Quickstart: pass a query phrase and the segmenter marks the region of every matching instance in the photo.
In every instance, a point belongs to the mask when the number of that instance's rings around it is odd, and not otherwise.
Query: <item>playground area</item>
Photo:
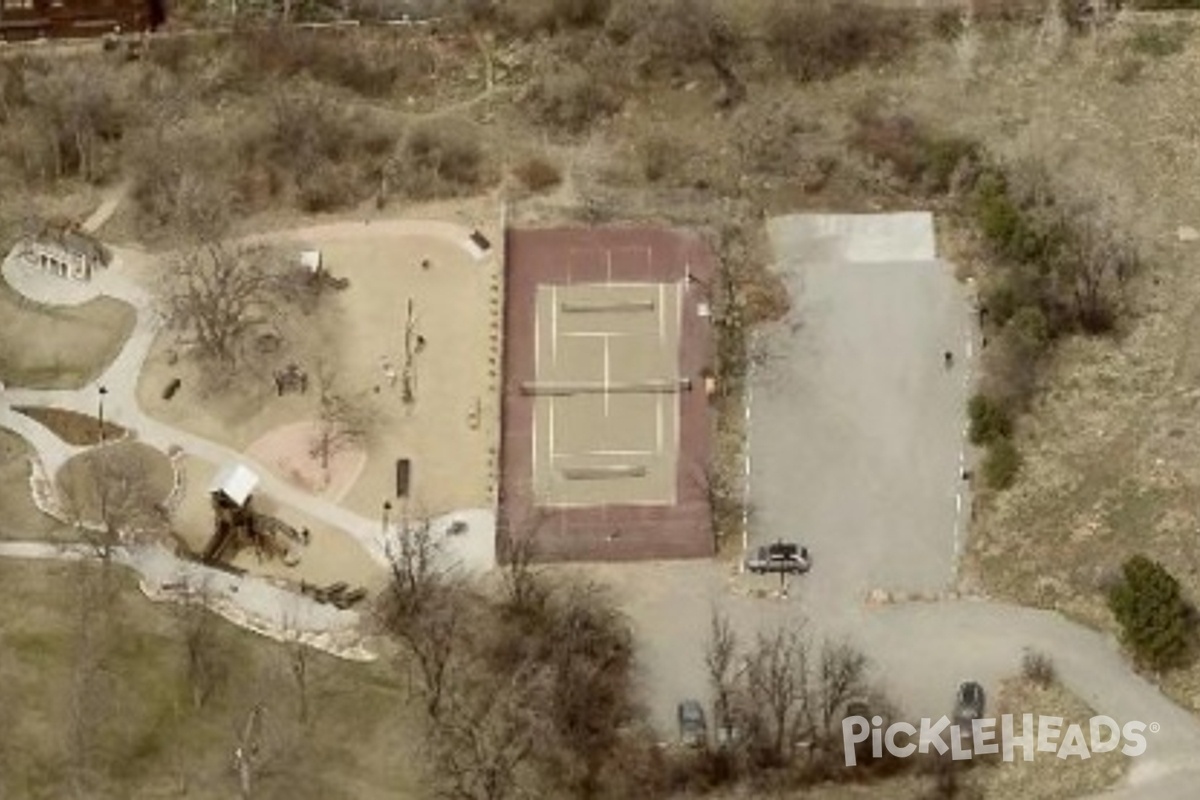
[[[494,504],[496,472],[495,449],[498,433],[497,381],[499,372],[500,281],[499,260],[489,242],[499,238],[488,231],[489,249],[481,253],[462,227],[433,222],[351,223],[314,228],[304,233],[304,242],[320,249],[332,272],[351,281],[349,287],[335,296],[339,304],[338,369],[348,391],[369,397],[376,420],[371,426],[366,464],[341,504],[366,517],[378,514],[383,501],[398,497],[397,461],[407,460],[411,467],[406,495],[410,508],[418,515],[434,515],[467,508],[490,508]]]
[[[504,402],[504,478],[502,512],[507,530],[518,536],[521,528],[535,526],[539,557],[548,559],[599,560],[709,556],[714,546],[704,477],[710,441],[706,376],[710,361],[710,311],[707,290],[713,258],[702,240],[691,235],[652,229],[509,231]]]
[[[256,512],[299,533],[298,542],[285,535],[274,536],[280,551],[274,555],[258,552],[254,547],[242,547],[223,561],[230,567],[264,577],[281,579],[293,584],[327,585],[337,581],[352,581],[372,589],[377,588],[385,579],[385,569],[343,534],[301,510],[283,506],[267,493],[257,493],[253,501]],[[214,509],[208,489],[218,472],[217,467],[202,459],[187,456],[180,465],[187,487],[174,514],[174,529],[182,544],[192,553],[203,554],[214,537]]]
[[[500,279],[494,232],[481,232],[443,221],[378,220],[341,222],[273,233],[259,238],[291,252],[320,251],[322,265],[343,287],[324,296],[303,349],[288,353],[286,366],[305,376],[304,391],[280,391],[277,370],[208,394],[198,371],[172,352],[170,334],[159,335],[139,383],[139,401],[146,412],[162,421],[246,453],[249,463],[309,493],[337,503],[362,516],[377,518],[384,501],[395,501],[401,488],[413,515],[435,515],[462,509],[493,507],[495,493],[498,411],[496,382],[499,369]],[[320,412],[318,377],[323,371],[339,396],[352,399],[364,420],[362,436],[331,453],[327,465],[313,453]],[[178,377],[182,385],[170,399],[163,398],[162,388]],[[398,486],[398,463],[407,461],[407,486]]]

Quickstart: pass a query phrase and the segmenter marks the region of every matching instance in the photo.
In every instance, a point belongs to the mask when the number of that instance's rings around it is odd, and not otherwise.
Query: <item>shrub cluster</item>
[[[134,120],[133,94],[119,70],[108,64],[89,64],[69,58],[53,61],[40,58],[19,57],[0,63],[0,154],[25,180],[33,182],[77,178],[98,184],[111,177],[118,167],[122,141]]]
[[[1137,54],[1157,58],[1163,58],[1180,53],[1185,49],[1187,41],[1191,34],[1191,28],[1185,24],[1177,24],[1170,27],[1150,24],[1137,27],[1128,40],[1128,45],[1131,51]]]
[[[876,161],[888,164],[894,174],[909,187],[928,193],[945,193],[953,188],[956,177],[963,173],[968,181],[977,170],[982,157],[977,144],[961,137],[933,135],[906,115],[883,115],[870,108],[862,108],[855,115],[856,128],[850,144]]]
[[[592,28],[604,25],[610,13],[611,0],[502,0],[485,10],[481,9],[475,16],[489,17],[503,28],[525,36],[545,31],[552,33],[562,30]]]
[[[1130,6],[1135,9],[1142,10],[1200,10],[1200,0],[1129,0]]]
[[[619,107],[619,99],[608,86],[600,82],[596,75],[580,66],[573,66],[545,75],[534,84],[526,100],[536,116],[546,125],[569,133],[580,133],[600,119],[614,113]]]
[[[968,403],[969,428],[969,441],[978,446],[985,446],[1001,439],[1011,438],[1012,430],[1012,420],[1008,409],[985,394],[975,394]]]
[[[485,154],[478,129],[469,121],[456,118],[443,118],[420,123],[409,132],[398,155],[388,165],[387,172],[391,186],[406,196],[415,199],[428,199],[461,195],[477,188],[485,181]]]
[[[541,192],[559,185],[562,180],[561,172],[554,163],[545,158],[536,156],[523,161],[514,168],[513,173],[522,184],[528,189],[535,192]]]
[[[828,4],[798,3],[780,0],[772,10],[767,42],[774,57],[801,81],[825,80],[867,64],[891,61],[899,57],[918,41],[919,33],[912,14],[901,10],[869,6],[844,0]]]
[[[1041,651],[1029,649],[1022,654],[1021,668],[1023,677],[1043,689],[1049,688],[1056,681],[1056,672],[1052,658],[1047,654]]]
[[[978,229],[993,256],[994,268],[982,285],[980,313],[985,338],[994,344],[985,354],[985,390],[991,407],[1004,409],[1010,416],[1025,407],[1035,390],[1037,369],[1061,337],[1076,333],[1099,335],[1111,332],[1116,324],[1124,284],[1138,262],[1133,249],[1095,208],[1087,204],[1057,202],[1041,174],[1009,174],[994,165],[981,170],[967,203]],[[994,442],[989,457],[995,468],[984,470],[1002,484],[1010,481],[1018,462],[1008,444],[997,450]]]
[[[1082,203],[1061,203],[1054,198],[1044,174],[1034,173],[1008,175],[999,166],[983,169],[975,184],[971,204],[972,214],[984,239],[1001,266],[985,291],[984,302],[989,321],[997,327],[1009,326],[1034,348],[1044,348],[1064,334],[1080,331],[1089,334],[1109,333],[1116,324],[1121,288],[1136,267],[1137,257],[1131,246],[1094,205]]]
[[[349,207],[369,197],[378,186],[382,169],[395,149],[397,131],[373,114],[348,110],[315,94],[280,94],[271,101],[261,119],[230,129],[167,130],[158,135],[144,134],[138,144],[136,158],[131,158],[132,195],[147,233],[174,226],[201,236],[214,234],[229,217],[260,210],[273,202],[282,201],[307,212],[323,212]]]
[[[252,87],[267,77],[276,80],[285,80],[305,75],[320,83],[349,90],[367,97],[383,97],[389,95],[398,83],[412,83],[431,77],[434,67],[432,55],[413,39],[385,39],[373,34],[354,31],[338,33],[325,30],[318,31],[281,27],[266,27],[235,33],[230,43],[232,47],[231,79],[244,78]]]
[[[1109,606],[1121,628],[1123,641],[1141,665],[1159,671],[1182,665],[1190,655],[1194,625],[1191,608],[1184,598],[1177,580],[1159,563],[1141,555],[1133,555],[1125,561],[1122,568],[1122,579],[1109,593]]]
[[[970,402],[971,441],[990,448],[983,465],[983,477],[993,489],[1010,486],[1020,466],[1020,457],[1012,443],[1013,420],[1033,396],[1039,367],[1060,337],[1076,333],[1098,335],[1111,332],[1116,325],[1124,284],[1139,262],[1131,245],[1093,204],[1057,201],[1045,175],[1036,170],[1007,168],[988,162],[976,143],[962,138],[933,135],[905,115],[884,116],[872,110],[859,111],[850,144],[888,167],[910,190],[936,196],[951,194],[958,198],[991,255],[992,268],[982,281],[979,316],[985,343],[983,391]]]

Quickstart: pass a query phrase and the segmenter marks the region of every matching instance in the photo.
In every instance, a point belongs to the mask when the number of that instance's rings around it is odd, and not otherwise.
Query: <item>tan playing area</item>
[[[711,514],[702,476],[708,462],[711,430],[706,380],[711,364],[711,318],[704,286],[710,285],[713,255],[701,236],[657,228],[510,229],[507,236],[501,517],[508,531],[536,525],[539,559],[591,560],[701,557],[712,553]]]
[[[679,434],[679,391],[687,383],[680,379],[678,361],[682,284],[613,283],[605,284],[543,285],[537,288],[535,332],[535,379],[521,388],[534,396],[533,457],[533,489],[539,505],[562,507],[613,504],[675,504]]]

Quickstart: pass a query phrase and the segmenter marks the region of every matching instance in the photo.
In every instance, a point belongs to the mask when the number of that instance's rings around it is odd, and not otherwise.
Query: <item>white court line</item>
[[[552,326],[551,334],[552,358],[552,365],[556,365],[557,361],[558,323],[558,315],[557,286],[551,286],[552,298],[552,316],[551,320]]]
[[[569,338],[604,338],[633,337],[643,335],[633,332],[599,331],[574,331],[561,334],[560,338],[564,339]]]
[[[673,431],[673,452],[679,454],[680,442],[680,433],[682,414],[683,393],[679,392],[674,395],[675,398],[673,407],[675,408]]]
[[[625,456],[636,456],[645,457],[659,455],[653,451],[639,450],[596,450],[578,454],[579,455]],[[572,454],[559,454],[564,457],[568,457]]]
[[[627,282],[621,281],[623,282],[612,282],[606,285],[606,288],[623,289],[634,289],[645,290],[647,287],[647,283]]]
[[[663,449],[663,426],[664,422],[663,399],[663,395],[659,394],[656,398],[656,453],[662,453]]]
[[[531,427],[532,458],[531,467],[531,481],[534,483],[535,491],[537,487],[538,465],[538,457],[539,453],[538,446],[538,430],[537,397],[534,398],[533,419],[533,423]]]
[[[665,312],[663,307],[665,300],[665,284],[660,283],[658,287],[658,314],[659,340],[660,348],[665,342]]]
[[[604,397],[604,412],[606,417],[609,417],[610,390],[610,357],[609,342],[607,338],[604,339],[604,359],[603,363],[604,371],[603,375]]]

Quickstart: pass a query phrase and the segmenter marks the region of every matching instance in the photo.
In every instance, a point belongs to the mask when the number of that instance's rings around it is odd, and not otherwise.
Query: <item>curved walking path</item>
[[[6,400],[16,392],[9,390],[0,394],[0,428],[8,429],[25,439],[34,449],[47,475],[54,476],[65,463],[75,456],[84,452],[87,448],[67,444],[42,424],[27,416],[14,410],[13,405],[19,406],[27,404],[19,400],[13,400],[11,405]]]

